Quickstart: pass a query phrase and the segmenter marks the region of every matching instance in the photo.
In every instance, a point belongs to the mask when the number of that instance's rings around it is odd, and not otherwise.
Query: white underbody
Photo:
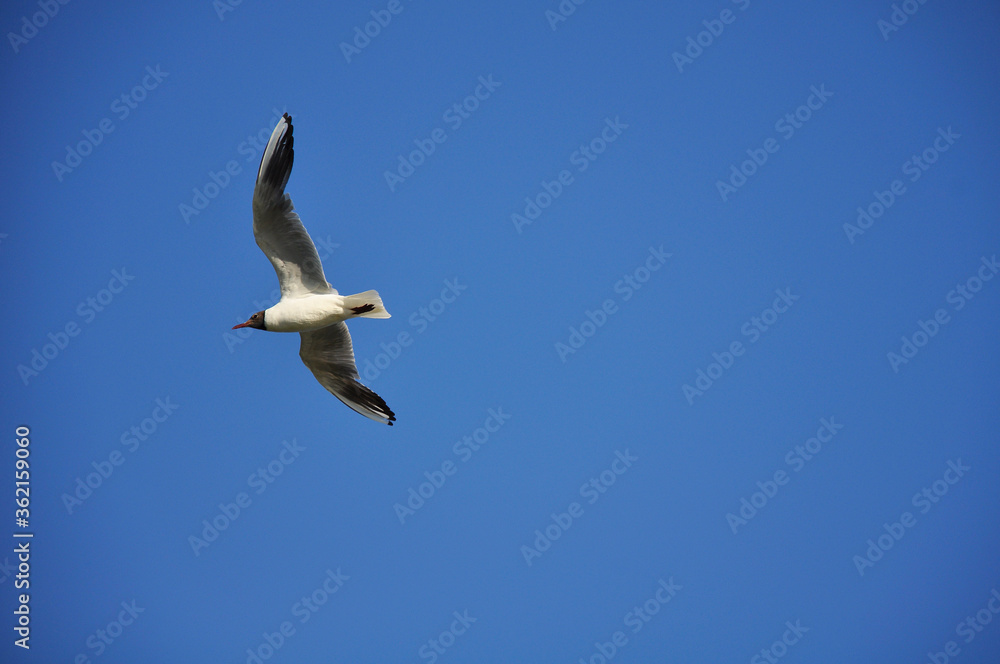
[[[354,314],[345,307],[345,297],[338,294],[316,294],[303,297],[284,299],[265,311],[265,319],[266,330],[280,332],[301,332],[322,328],[347,319]]]

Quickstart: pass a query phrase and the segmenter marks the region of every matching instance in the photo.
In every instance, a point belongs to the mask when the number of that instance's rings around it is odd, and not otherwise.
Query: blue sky
[[[1000,655],[998,392],[998,132],[996,127],[999,11],[977,2],[770,3],[722,0],[653,7],[640,3],[319,3],[37,3],[18,0],[1,9],[4,106],[0,264],[6,289],[2,418],[4,443],[3,662],[687,662],[730,661],[985,662]],[[398,416],[391,429],[352,413],[321,387],[299,360],[297,336],[229,328],[274,301],[278,281],[252,238],[250,199],[262,144],[282,111],[294,116],[296,160],[287,189],[320,251],[329,281],[344,294],[377,288],[393,318],[350,323],[359,369]],[[13,521],[18,426],[29,429],[30,499],[28,528]],[[21,593],[30,592],[30,651],[15,646],[14,615]],[[16,547],[30,531],[29,588],[18,590]]]

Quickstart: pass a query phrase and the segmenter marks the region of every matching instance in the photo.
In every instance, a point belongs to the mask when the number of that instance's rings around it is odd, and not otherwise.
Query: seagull
[[[245,322],[231,329],[248,327],[267,331],[300,333],[300,358],[322,386],[353,410],[375,421],[392,425],[396,418],[383,399],[359,381],[351,339],[345,320],[353,317],[390,318],[377,291],[371,290],[353,295],[341,296],[327,281],[315,246],[294,209],[290,196],[284,191],[293,166],[293,119],[285,112],[274,129],[262,157],[253,195],[253,229],[256,242],[273,266],[280,284],[281,300],[268,309],[255,313]]]

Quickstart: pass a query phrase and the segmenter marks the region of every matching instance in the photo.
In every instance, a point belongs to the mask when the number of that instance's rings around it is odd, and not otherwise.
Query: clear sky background
[[[996,661],[1000,651],[998,331],[998,8],[973,0],[890,3],[561,3],[546,3],[431,2],[51,3],[17,0],[0,9],[3,109],[0,261],[4,290],[0,561],[3,662],[636,662],[869,662]],[[393,318],[350,323],[359,367],[397,415],[396,427],[381,426],[345,408],[301,365],[297,336],[229,328],[272,302],[277,279],[252,237],[250,200],[262,143],[275,125],[275,109],[294,116],[296,162],[287,189],[322,255],[328,280],[344,294],[377,288]],[[30,532],[30,652],[14,646],[16,532]],[[30,522],[14,525],[16,427],[30,427]]]

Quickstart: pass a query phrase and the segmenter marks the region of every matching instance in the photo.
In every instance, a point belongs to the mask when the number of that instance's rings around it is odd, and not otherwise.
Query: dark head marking
[[[235,326],[231,329],[245,328],[244,327],[256,328],[262,330],[266,330],[265,317],[265,311],[259,311],[251,316],[246,322]]]

